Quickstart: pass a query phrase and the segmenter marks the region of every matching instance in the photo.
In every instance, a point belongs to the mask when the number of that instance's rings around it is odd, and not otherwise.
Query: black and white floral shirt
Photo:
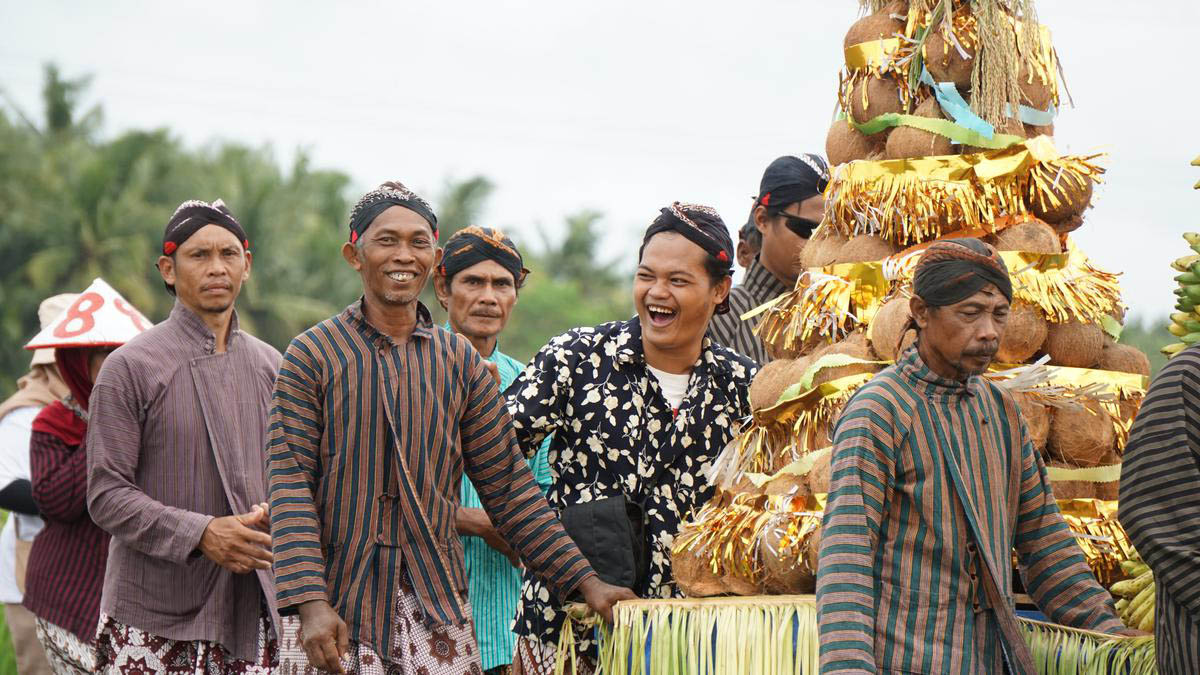
[[[645,506],[652,558],[646,587],[634,589],[641,597],[678,597],[670,568],[669,550],[683,520],[712,497],[713,489],[701,474],[733,437],[743,419],[750,414],[748,387],[758,367],[753,361],[705,338],[702,352],[691,373],[685,398],[676,413],[666,400],[655,377],[647,369],[643,351],[640,322],[637,318],[572,330],[549,341],[505,393],[519,445],[528,453],[536,451],[545,435],[554,434],[548,455],[553,479],[547,498],[557,512],[570,505],[624,494]],[[517,634],[539,637],[544,643],[557,644],[558,630],[565,616],[548,588],[527,571],[515,625]]]

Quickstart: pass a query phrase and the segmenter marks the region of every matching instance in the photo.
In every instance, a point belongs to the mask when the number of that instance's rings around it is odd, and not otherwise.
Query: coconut
[[[779,397],[787,387],[801,379],[811,360],[804,357],[797,359],[779,359],[769,362],[760,369],[753,379],[749,391],[750,402],[753,410],[758,410],[771,407],[778,401]]]
[[[742,596],[762,595],[762,589],[760,585],[746,580],[733,573],[726,573],[720,580],[726,593]]]
[[[1053,137],[1055,130],[1054,124],[1053,123],[1046,125],[1035,125],[1025,124],[1025,134],[1026,138],[1034,138],[1043,135]]]
[[[1077,229],[1083,220],[1074,221],[1073,219],[1081,215],[1090,203],[1093,191],[1093,184],[1090,178],[1084,177],[1082,186],[1074,178],[1062,177],[1050,190],[1059,201],[1057,207],[1051,204],[1048,195],[1043,205],[1043,199],[1036,197],[1029,197],[1029,208],[1038,217],[1044,221],[1055,226],[1056,231],[1061,233]]]
[[[816,567],[809,564],[810,555],[806,555],[811,545],[811,540],[819,537],[818,533],[812,533],[800,546],[793,543],[786,548],[781,549],[781,544],[788,533],[785,527],[769,526],[763,530],[759,540],[760,554],[763,566],[765,589],[772,594],[808,594],[814,592]]]
[[[855,45],[895,37],[898,33],[903,35],[905,28],[905,22],[891,17],[889,9],[865,16],[852,24],[844,39],[844,49]]]
[[[1150,365],[1149,360],[1145,353],[1134,347],[1127,345],[1113,343],[1104,345],[1098,364],[1099,369],[1104,370],[1138,374],[1146,376],[1150,376]]]
[[[1097,490],[1097,483],[1089,481],[1052,481],[1051,490],[1056,500],[1085,499],[1095,499]],[[1075,467],[1058,461],[1049,461],[1046,466],[1071,469]]]
[[[828,494],[830,490],[831,474],[831,466],[832,452],[826,452],[823,457],[818,459],[805,477],[808,484],[808,489],[811,494]]]
[[[1054,365],[1082,368],[1092,368],[1100,360],[1104,345],[1104,332],[1098,324],[1085,324],[1075,320],[1062,323],[1050,323],[1046,340],[1040,350],[1049,355]]]
[[[945,38],[943,27],[928,36],[924,46],[925,65],[933,79],[938,82],[952,82],[958,87],[965,90],[970,87],[974,62],[975,50],[964,47],[962,52]]]
[[[1096,483],[1096,499],[1107,501],[1117,501],[1119,498],[1119,487],[1120,483],[1119,480],[1106,482]]]
[[[1141,407],[1143,395],[1139,394],[1135,394],[1121,400],[1118,404],[1119,415],[1123,421],[1128,422],[1134,420]]]
[[[821,356],[832,355],[844,355],[867,361],[873,360],[873,355],[864,338],[859,333],[858,336],[835,344],[821,351],[819,356],[814,356],[813,363],[819,360]],[[814,375],[812,383],[814,387],[835,380],[857,374],[878,372],[878,365],[865,363],[825,368],[819,371]]]
[[[870,136],[864,135],[853,126],[848,120],[841,119],[834,121],[827,135],[826,144],[826,155],[830,165],[837,165],[852,161],[869,159],[874,154],[878,153],[884,134],[880,133]]]
[[[1000,231],[996,236],[996,249],[1002,251],[1017,251],[1047,255],[1058,254],[1062,252],[1060,240],[1054,229],[1049,225],[1043,222],[1034,220],[1012,226]]]
[[[853,237],[838,251],[834,264],[880,261],[898,252],[897,247],[876,235],[861,234]]]
[[[866,122],[886,113],[898,113],[903,112],[899,89],[895,81],[887,77],[882,78],[872,76],[863,79],[850,93],[850,107],[849,114],[855,121]],[[864,106],[864,96],[866,101]]]
[[[953,153],[950,138],[909,126],[900,126],[892,131],[886,142],[885,156],[889,159],[896,159],[948,155]],[[931,97],[915,109],[914,115],[934,119],[944,119],[941,109],[935,98]]]
[[[1034,446],[1040,451],[1045,451],[1050,430],[1052,414],[1049,407],[1037,401],[1033,396],[1020,392],[1012,394],[1014,399],[1025,422]]]
[[[671,557],[672,573],[677,586],[687,597],[705,597],[723,594],[726,589],[720,578],[713,574],[708,556],[703,555],[699,556],[691,552],[672,552]]]
[[[798,476],[792,473],[785,473],[765,483],[763,487],[763,494],[770,496],[791,496],[803,498],[807,498],[811,493],[808,482],[803,476]]]
[[[1011,307],[995,359],[998,363],[1015,364],[1024,363],[1037,352],[1046,339],[1048,331],[1048,323],[1040,311],[1027,303],[1016,301]]]
[[[875,353],[883,360],[895,361],[900,350],[901,340],[910,317],[908,297],[896,296],[884,304],[872,319],[868,327],[868,338]]]
[[[1115,432],[1110,419],[1100,408],[1099,404],[1092,402],[1088,404],[1059,408],[1054,411],[1048,442],[1048,451],[1054,459],[1075,467],[1092,467],[1101,465],[1115,442]]]
[[[1025,125],[1018,119],[1009,117],[1002,125],[995,127],[995,133],[999,134],[1015,136],[1022,139],[1027,138],[1026,134]],[[973,146],[964,146],[963,151],[964,154],[985,152],[993,149]]]
[[[1053,95],[1050,84],[1043,82],[1041,78],[1030,70],[1028,63],[1022,66],[1018,82],[1018,86],[1020,90],[1022,104],[1039,111],[1045,111],[1051,106]]]
[[[836,261],[841,249],[849,241],[846,236],[828,226],[821,226],[813,235],[804,246],[801,252],[801,264],[806,268],[821,268],[832,264]]]

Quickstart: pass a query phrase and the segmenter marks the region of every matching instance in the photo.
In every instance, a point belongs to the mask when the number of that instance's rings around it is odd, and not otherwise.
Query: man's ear
[[[174,286],[176,282],[175,261],[172,257],[164,255],[157,260],[156,265],[164,282],[169,285]]]
[[[358,247],[355,243],[346,241],[342,247],[342,253],[343,257],[351,267],[357,271],[361,271],[362,263],[359,257]]]
[[[759,205],[755,207],[753,214],[753,219],[757,230],[764,235],[769,225],[769,218],[766,207]]]
[[[436,268],[433,275],[433,285],[435,295],[443,309],[448,310],[448,305],[450,298],[450,281]]]
[[[921,330],[925,329],[929,322],[929,312],[930,308],[924,300],[917,295],[913,295],[910,300],[909,309],[914,322]]]
[[[243,277],[242,281],[244,282],[248,280],[251,274],[252,265],[253,261],[253,254],[249,251],[245,251],[245,257],[246,265],[244,270]]]
[[[728,298],[732,284],[732,277],[727,275],[719,282],[715,286],[716,295],[714,299],[716,304],[719,304],[723,302]]]

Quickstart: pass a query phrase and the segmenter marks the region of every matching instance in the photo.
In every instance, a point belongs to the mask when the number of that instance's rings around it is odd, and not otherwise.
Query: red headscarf
[[[89,356],[93,348],[89,347],[60,347],[55,350],[56,365],[62,378],[66,384],[76,405],[86,412],[93,385],[89,369]],[[69,446],[77,446],[82,443],[87,431],[87,423],[61,401],[57,401],[42,409],[35,419],[32,426],[33,430],[55,436]]]

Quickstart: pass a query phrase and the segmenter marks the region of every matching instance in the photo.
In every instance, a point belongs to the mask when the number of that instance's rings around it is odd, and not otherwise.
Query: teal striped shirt
[[[515,640],[511,627],[519,598],[522,576],[520,570],[512,566],[507,558],[489,546],[480,537],[462,536],[468,583],[468,596],[474,615],[475,631],[484,671],[512,663]],[[523,370],[524,365],[500,351],[498,346],[486,360],[496,364],[500,375],[500,389],[504,392]],[[544,492],[549,488],[551,477],[547,454],[551,437],[547,437],[536,454],[529,461],[534,479]],[[483,508],[480,498],[470,480],[464,475],[461,485],[460,495],[461,506],[465,508]]]
[[[1011,568],[1014,549],[1026,591],[1052,622],[1106,632],[1123,630],[1107,592],[1097,583],[1056,505],[1041,458],[1008,391],[977,376],[964,383],[940,377],[924,365],[914,347],[855,394],[835,426],[830,497],[825,510],[816,586],[822,673],[945,673],[979,675],[1005,672],[1034,673],[1033,663],[1015,618]]]

